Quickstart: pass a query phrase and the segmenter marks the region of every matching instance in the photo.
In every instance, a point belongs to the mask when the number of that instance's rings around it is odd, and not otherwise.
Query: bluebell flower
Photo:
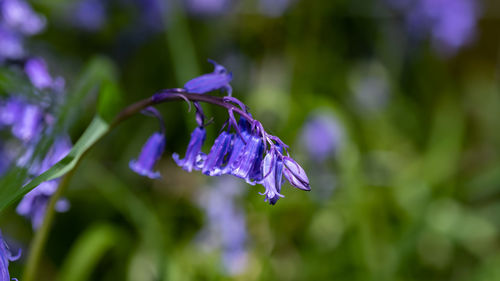
[[[59,179],[54,179],[42,183],[25,195],[16,208],[17,213],[31,220],[33,229],[37,229],[42,223],[51,196],[56,190],[59,183]],[[71,148],[71,142],[68,136],[60,136],[54,143],[39,165],[35,165],[32,167],[39,167],[39,170],[34,175],[36,176],[44,172],[65,157],[69,152]],[[62,212],[67,210],[69,204],[66,199],[61,199],[56,204],[56,210]]]
[[[265,192],[261,195],[265,195],[265,201],[267,201],[271,204],[274,205],[280,197],[284,196],[280,194],[283,181],[283,163],[275,149],[272,152],[267,154],[264,159],[262,165],[262,172],[263,178],[261,183],[265,188]]]
[[[51,88],[58,91],[62,91],[65,83],[62,77],[53,78],[50,74],[47,66],[45,62],[42,58],[32,58],[27,61],[25,65],[25,71],[27,75],[31,82],[36,88],[41,89]]]
[[[222,261],[226,274],[231,275],[241,274],[247,267],[248,261],[248,255],[247,242],[248,238],[245,213],[238,201],[244,193],[246,189],[241,188],[240,182],[235,178],[227,176],[222,176],[217,179],[214,184],[203,189],[198,198],[199,205],[205,212],[205,224],[198,236],[201,241],[206,248],[219,248],[222,253]]]
[[[13,125],[19,118],[21,116],[24,109],[25,103],[20,100],[21,99],[14,98],[10,98],[5,101],[3,101],[0,105],[0,125],[9,126]]]
[[[238,129],[241,134],[235,134],[232,141],[230,155],[227,161],[226,165],[223,169],[222,173],[225,174],[231,173],[232,167],[238,159],[250,136],[250,125],[245,118],[241,117],[238,123]]]
[[[261,136],[257,135],[251,135],[248,139],[244,147],[242,148],[236,161],[232,163],[230,169],[230,173],[235,176],[246,180],[250,184],[254,185],[256,181],[260,181],[262,177],[261,170],[261,164],[263,156],[264,148],[264,144]]]
[[[186,171],[191,172],[193,168],[196,170],[200,170],[206,157],[206,155],[201,154],[201,149],[206,137],[206,130],[202,127],[196,127],[194,131],[192,132],[190,141],[188,145],[184,159],[179,159],[179,154],[175,153],[174,152],[172,156],[175,162]]]
[[[202,94],[212,91],[220,89],[224,89],[227,93],[228,97],[232,95],[232,89],[229,83],[231,82],[232,78],[232,73],[227,71],[224,67],[218,64],[212,60],[207,60],[214,65],[214,69],[213,73],[205,74],[195,78],[189,81],[184,85],[184,89],[189,93]]]
[[[22,0],[4,0],[0,2],[0,11],[4,24],[10,28],[27,35],[31,35],[36,34],[43,30],[45,26],[46,21],[44,17],[39,15],[35,12],[33,10],[29,4]]]
[[[187,0],[186,2],[188,10],[192,13],[200,15],[215,15],[220,14],[228,10],[230,6],[230,0]]]
[[[467,44],[473,39],[479,15],[479,1],[469,0],[408,0],[402,1],[390,0],[386,0],[392,7],[403,13],[408,27],[412,36],[430,35],[434,46],[441,54],[448,55],[454,54],[459,48]]]
[[[39,106],[30,104],[25,104],[22,111],[15,121],[12,127],[12,131],[13,135],[24,142],[28,142],[34,139],[41,131],[43,127],[43,111]]]
[[[303,128],[301,136],[302,141],[311,159],[317,162],[324,162],[328,157],[332,157],[340,145],[343,138],[343,131],[336,117],[329,113],[313,114],[306,123]]]
[[[25,53],[23,43],[23,37],[16,33],[0,25],[0,63],[4,59],[18,59],[22,57]]]
[[[210,176],[220,176],[223,172],[223,168],[224,160],[226,156],[231,150],[231,143],[234,135],[230,134],[225,131],[223,131],[217,138],[214,143],[211,149],[204,162],[202,172]]]
[[[284,171],[285,178],[289,181],[291,185],[300,189],[308,191],[310,190],[309,181],[307,176],[305,172],[302,167],[291,158],[289,157],[283,157]]]
[[[165,145],[165,135],[162,133],[156,132],[148,139],[146,143],[143,147],[139,156],[137,160],[130,160],[129,166],[132,170],[141,175],[146,176],[152,179],[156,179],[161,177],[159,171],[153,171],[154,167],[156,163],[161,157],[164,151]]]
[[[97,31],[106,23],[107,17],[106,9],[105,5],[105,1],[97,0],[82,0],[75,4],[72,10],[73,20],[76,26],[88,31]]]
[[[4,240],[2,235],[0,231],[0,280],[3,281],[9,281],[11,280],[10,275],[8,269],[9,261],[13,261],[18,260],[21,254],[20,250],[17,255],[13,255],[9,248],[7,244]]]

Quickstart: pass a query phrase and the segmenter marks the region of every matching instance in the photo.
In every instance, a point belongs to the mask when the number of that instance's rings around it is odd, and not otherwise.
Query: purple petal
[[[283,157],[283,162],[285,167],[283,171],[286,178],[290,183],[292,185],[300,189],[308,191],[310,190],[309,181],[307,176],[305,172],[301,166],[292,159],[289,157]]]
[[[184,159],[179,159],[179,154],[175,153],[172,156],[177,165],[181,167],[186,171],[191,172],[194,167],[197,171],[201,168],[199,164],[201,159],[199,155],[201,151],[201,149],[206,137],[206,130],[202,127],[196,127],[196,129],[192,132],[190,141],[188,145]]]
[[[129,164],[130,169],[139,174],[143,176],[146,176],[152,179],[156,179],[161,177],[159,171],[152,171],[156,163],[161,157],[164,151],[165,143],[165,138],[164,134],[156,132],[147,141],[143,147],[139,156],[138,160],[131,160]]]
[[[223,131],[215,141],[204,163],[202,173],[212,176],[217,176],[221,175],[223,171],[222,166],[225,156],[230,152],[231,148],[231,143],[233,136],[225,131]]]
[[[44,60],[40,58],[36,58],[32,59],[29,59],[26,63],[25,67],[25,71],[33,85],[37,88],[40,89],[51,87],[53,83],[53,80],[51,76],[48,71],[47,66]]]
[[[209,60],[214,66],[214,72],[209,74],[205,74],[195,78],[187,82],[184,86],[185,90],[190,93],[202,94],[219,89],[230,89],[230,83],[232,79],[232,74],[227,72],[227,70],[222,66],[211,60]],[[232,95],[229,91],[227,95]]]

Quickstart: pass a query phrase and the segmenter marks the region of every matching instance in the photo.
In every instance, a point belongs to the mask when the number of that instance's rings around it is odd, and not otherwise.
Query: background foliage
[[[234,187],[244,190],[237,203],[245,212],[247,232],[247,261],[242,272],[233,275],[224,270],[220,248],[203,246],[198,239],[208,216],[198,202],[209,199],[205,189],[214,189],[219,181],[197,173],[187,173],[173,163],[170,153],[184,151],[195,123],[193,113],[187,113],[185,103],[159,105],[167,123],[167,148],[158,168],[163,176],[161,180],[144,179],[128,169],[128,161],[136,156],[147,137],[157,129],[157,123],[149,117],[138,116],[117,127],[89,152],[75,172],[66,195],[71,201],[71,210],[57,214],[43,258],[39,280],[287,280],[500,280],[500,135],[499,124],[500,104],[498,72],[499,43],[498,34],[500,7],[495,1],[480,1],[482,9],[473,41],[456,52],[448,53],[437,51],[429,38],[414,38],[405,26],[404,16],[391,8],[388,1],[291,1],[282,12],[255,1],[231,1],[218,12],[205,12],[193,8],[196,1],[169,1],[150,15],[134,1],[105,1],[104,21],[96,28],[83,28],[74,22],[71,13],[74,1],[33,1],[34,9],[47,16],[48,26],[45,32],[30,39],[30,51],[47,59],[51,71],[65,77],[68,88],[68,102],[78,100],[70,105],[68,126],[74,143],[79,138],[97,111],[104,112],[117,104],[125,105],[149,96],[160,89],[179,87],[193,77],[213,70],[205,58],[213,58],[233,72],[233,95],[249,105],[252,113],[267,129],[290,145],[292,154],[308,173],[313,191],[307,193],[292,189],[286,183],[283,193],[286,197],[273,207],[263,202],[262,187],[236,183]],[[331,114],[339,126],[339,139],[334,151],[321,161],[310,155],[302,137],[306,123],[316,114]],[[34,234],[29,222],[15,214],[15,207],[11,206],[2,212],[0,224],[5,235],[25,250]],[[208,140],[213,140],[226,118],[224,110],[204,105],[207,115],[215,117],[215,126],[208,126]],[[17,81],[2,72],[1,83],[3,94],[27,82]],[[120,100],[102,98],[98,110],[97,93],[106,89],[120,94]],[[24,260],[10,265],[12,276],[21,276]]]

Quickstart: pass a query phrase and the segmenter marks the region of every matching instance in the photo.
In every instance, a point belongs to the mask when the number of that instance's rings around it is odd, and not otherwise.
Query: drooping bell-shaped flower
[[[243,148],[242,148],[236,161],[232,163],[230,169],[230,173],[235,176],[245,179],[248,183],[254,185],[255,181],[259,181],[262,177],[260,170],[260,166],[262,161],[263,155],[264,145],[261,137],[256,135],[251,135],[247,140],[247,142]]]
[[[25,53],[23,43],[23,37],[17,33],[4,27],[0,26],[0,61],[7,58],[13,59],[17,59],[22,57]]]
[[[3,238],[1,232],[0,233],[0,280],[3,281],[9,281],[11,280],[10,275],[8,269],[9,261],[14,261],[20,258],[21,253],[20,249],[17,255],[13,255]]]
[[[223,66],[218,64],[212,60],[207,60],[214,65],[214,72],[202,75],[193,79],[189,81],[184,85],[184,89],[190,93],[201,94],[220,89],[224,89],[227,93],[230,97],[232,93],[232,89],[229,83],[231,82],[232,78],[232,73],[227,71]]]
[[[28,60],[25,65],[25,71],[32,84],[39,89],[49,88],[52,84],[52,78],[48,71],[47,66],[43,59],[39,58],[34,58]]]
[[[25,103],[20,100],[16,98],[9,98],[9,99],[4,102],[5,103],[0,104],[0,126],[5,125],[9,126],[14,124],[19,118],[21,116],[25,106]]]
[[[307,176],[303,168],[290,157],[283,157],[284,169],[283,171],[286,179],[290,182],[291,185],[300,189],[308,191],[310,190],[309,181]]]
[[[283,161],[279,157],[275,150],[273,150],[265,156],[261,166],[263,178],[261,183],[265,188],[265,192],[261,194],[266,196],[264,201],[268,202],[273,205],[274,205],[280,197],[285,197],[280,194],[283,181]]]
[[[174,152],[172,156],[177,165],[181,167],[190,173],[193,169],[198,170],[202,168],[205,155],[201,154],[201,149],[206,137],[206,130],[202,127],[196,127],[194,131],[191,133],[191,137],[184,159],[179,159],[179,154],[175,153]]]
[[[240,155],[243,148],[245,147],[246,143],[250,137],[250,125],[245,118],[241,117],[238,123],[238,129],[241,134],[235,134],[232,140],[232,146],[229,158],[228,158],[226,166],[223,168],[222,173],[225,174],[230,174],[232,170],[231,166],[232,167],[238,159]]]
[[[218,176],[222,174],[223,170],[222,166],[224,162],[225,156],[230,152],[231,148],[231,142],[233,138],[233,135],[223,131],[217,138],[214,143],[211,149],[209,154],[207,156],[203,166],[202,172],[210,176]]]
[[[41,108],[35,105],[30,104],[26,104],[23,108],[22,112],[17,118],[14,122],[12,129],[12,134],[22,141],[27,142],[31,140],[41,132],[43,124],[43,112]]]
[[[156,179],[161,177],[159,172],[153,170],[156,163],[161,157],[164,151],[165,145],[165,135],[161,133],[156,132],[149,138],[143,147],[139,156],[138,159],[129,161],[129,167],[135,172],[143,176],[146,176],[152,179]]]

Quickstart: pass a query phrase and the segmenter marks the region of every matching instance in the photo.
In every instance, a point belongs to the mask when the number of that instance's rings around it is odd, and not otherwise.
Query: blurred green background
[[[170,156],[174,151],[183,155],[195,124],[193,112],[188,113],[185,103],[169,103],[158,106],[167,122],[167,148],[158,168],[164,178],[155,181],[138,176],[128,168],[129,159],[136,158],[145,140],[158,128],[155,120],[139,115],[117,127],[87,154],[72,179],[66,195],[71,203],[70,211],[57,214],[45,251],[38,280],[448,280],[500,280],[500,130],[499,55],[500,5],[494,0],[478,2],[477,24],[469,42],[453,51],[438,49],[428,34],[414,37],[407,25],[405,13],[383,0],[265,1],[162,1],[150,10],[141,7],[154,1],[101,1],[103,8],[100,24],[90,27],[75,21],[74,10],[79,1],[40,0],[31,2],[35,10],[48,18],[46,31],[29,39],[31,53],[45,58],[52,72],[65,77],[69,90],[88,63],[98,57],[115,70],[124,106],[147,97],[161,89],[180,87],[190,79],[213,70],[205,59],[212,58],[233,72],[233,96],[245,102],[256,119],[291,147],[291,154],[307,171],[313,191],[306,193],[283,184],[284,197],[273,207],[262,201],[263,187],[225,181],[196,172],[188,173],[177,167]],[[221,184],[242,190],[230,200],[242,217],[246,234],[243,245],[244,258],[236,270],[227,269],[222,242],[203,239],[203,230],[212,220],[204,207],[217,191]],[[335,146],[322,160],[310,154],[304,129],[315,116],[328,116],[337,126]],[[2,230],[26,250],[34,234],[29,221],[16,215],[12,206],[1,215]],[[95,98],[89,98],[74,111],[78,118],[69,131],[75,142],[95,113]],[[207,115],[214,117],[214,124],[208,127],[207,151],[227,117],[225,110],[204,104]],[[21,260],[10,265],[12,276],[20,276],[28,249]],[[88,15],[100,16],[92,8]]]

